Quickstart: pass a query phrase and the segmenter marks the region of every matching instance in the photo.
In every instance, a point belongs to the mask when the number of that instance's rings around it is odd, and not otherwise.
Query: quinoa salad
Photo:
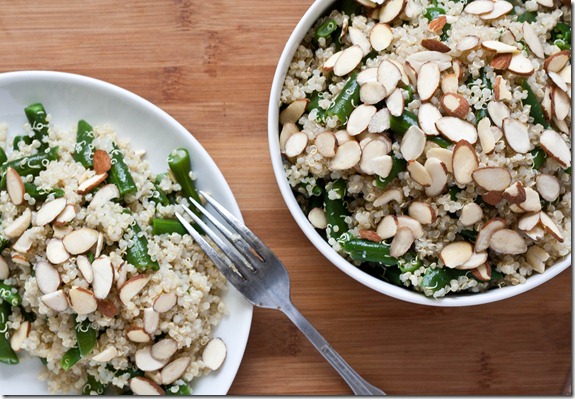
[[[39,102],[23,110],[28,120],[19,135],[7,142],[7,125],[0,125],[0,166],[2,174],[0,197],[0,332],[0,362],[11,365],[18,363],[24,352],[46,365],[40,375],[52,393],[171,395],[191,395],[190,382],[220,367],[226,356],[226,344],[212,333],[226,311],[222,298],[227,282],[175,217],[175,212],[184,213],[180,204],[188,205],[188,197],[198,199],[188,151],[184,148],[175,149],[166,160],[166,173],[153,174],[143,151],[133,149],[107,125],[92,125],[83,119],[71,130],[61,130]]]
[[[548,0],[509,1],[503,0],[341,0],[312,26],[296,51],[288,69],[279,100],[280,147],[283,157],[285,174],[302,209],[313,226],[339,254],[365,272],[390,283],[434,297],[477,293],[498,287],[518,285],[571,254],[571,3]]]

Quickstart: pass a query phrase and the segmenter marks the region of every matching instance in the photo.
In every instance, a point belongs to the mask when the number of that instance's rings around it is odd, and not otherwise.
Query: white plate
[[[9,138],[22,133],[22,126],[26,121],[23,108],[35,102],[43,103],[54,124],[63,129],[73,129],[79,119],[84,119],[93,125],[108,124],[114,127],[119,137],[130,139],[133,148],[147,149],[147,157],[154,173],[164,172],[167,168],[166,157],[176,147],[186,147],[190,153],[198,187],[208,191],[236,216],[241,219],[240,211],[231,190],[214,162],[195,138],[180,124],[165,112],[146,100],[130,92],[108,83],[78,75],[44,71],[24,71],[0,74],[0,121],[9,124]],[[226,395],[234,379],[242,359],[250,330],[253,308],[231,285],[223,298],[229,311],[215,330],[214,335],[222,338],[227,345],[228,353],[226,360],[220,369],[193,381],[191,385],[195,395]],[[37,395],[48,394],[46,383],[39,381],[38,374],[42,367],[39,359],[28,357],[15,366],[0,365],[0,394],[18,394]]]

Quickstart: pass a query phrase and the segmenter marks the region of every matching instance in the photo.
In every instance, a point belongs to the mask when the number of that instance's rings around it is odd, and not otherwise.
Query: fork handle
[[[339,355],[323,337],[307,320],[290,301],[280,309],[301,331],[313,345],[336,370],[351,388],[355,395],[385,395],[385,392],[367,382]]]

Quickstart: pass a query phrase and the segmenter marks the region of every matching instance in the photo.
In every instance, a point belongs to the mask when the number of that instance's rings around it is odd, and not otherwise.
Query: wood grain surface
[[[466,308],[438,308],[410,304],[381,295],[357,283],[323,258],[300,231],[282,200],[272,171],[267,142],[267,107],[273,74],[286,40],[313,0],[226,0],[86,1],[56,0],[36,2],[5,0],[0,13],[0,72],[35,69],[71,72],[102,79],[134,92],[167,111],[193,133],[216,161],[231,186],[247,223],[282,258],[292,278],[292,300],[306,317],[362,376],[391,395],[504,395],[559,394],[570,368],[572,353],[572,274],[570,269],[544,285],[522,295],[498,303]],[[252,329],[245,356],[229,394],[248,395],[350,394],[347,386],[282,313],[255,308]]]

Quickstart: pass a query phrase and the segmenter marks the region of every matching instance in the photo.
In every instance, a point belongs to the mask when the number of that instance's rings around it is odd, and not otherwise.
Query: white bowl
[[[231,190],[214,162],[200,144],[182,125],[161,109],[144,99],[126,90],[102,81],[78,75],[43,71],[25,71],[0,74],[0,121],[8,124],[10,136],[21,134],[21,127],[26,121],[24,107],[35,102],[42,102],[56,127],[72,130],[79,119],[84,119],[95,125],[109,124],[115,129],[119,137],[130,140],[133,148],[146,150],[146,156],[154,173],[164,172],[167,168],[166,158],[174,148],[185,147],[190,151],[198,187],[208,191],[236,216],[241,219],[240,211]],[[221,369],[193,380],[191,386],[195,395],[225,395],[234,379],[242,359],[250,330],[253,308],[232,286],[223,296],[228,312],[214,331],[214,335],[222,338],[227,345],[228,353]],[[38,380],[38,375],[42,367],[40,359],[25,356],[17,366],[0,364],[0,394],[48,395],[46,383]]]
[[[527,291],[549,280],[570,266],[571,262],[569,256],[552,265],[542,274],[536,274],[528,278],[524,284],[494,289],[481,293],[450,296],[439,299],[429,298],[420,293],[396,286],[373,277],[362,271],[341,256],[318,234],[302,211],[295,198],[284,173],[282,157],[279,148],[279,108],[280,96],[284,80],[290,63],[298,46],[308,31],[316,21],[320,17],[334,5],[335,1],[331,0],[316,0],[311,6],[299,22],[288,40],[279,60],[272,85],[268,113],[268,129],[269,143],[272,163],[276,179],[283,197],[296,222],[315,247],[329,260],[342,271],[357,281],[379,292],[401,300],[424,305],[452,307],[484,304],[505,299]]]

